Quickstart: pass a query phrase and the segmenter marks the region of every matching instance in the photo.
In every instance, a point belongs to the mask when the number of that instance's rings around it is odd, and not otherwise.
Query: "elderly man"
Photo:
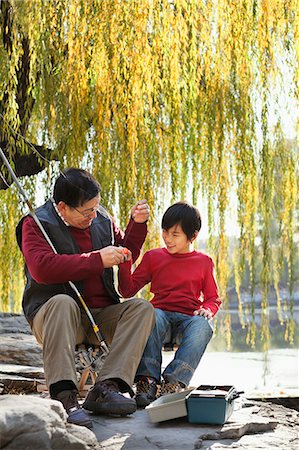
[[[51,398],[60,400],[68,414],[68,422],[91,427],[92,423],[84,409],[100,414],[126,415],[136,411],[136,401],[122,394],[130,391],[139,362],[149,335],[154,325],[154,311],[149,302],[136,298],[121,302],[113,284],[113,266],[121,264],[125,259],[123,245],[132,252],[133,260],[137,259],[146,236],[149,208],[145,200],[140,201],[131,209],[131,217],[124,233],[118,228],[99,204],[100,186],[90,173],[80,169],[72,168],[60,174],[55,183],[53,197],[36,210],[36,214],[57,250],[57,255],[53,252],[36,223],[30,215],[24,217],[17,226],[17,239],[25,260],[26,284],[23,297],[23,310],[37,340],[42,345],[45,375]],[[82,409],[77,400],[77,383],[75,363],[75,346],[82,342],[95,343],[96,339],[89,321],[68,281],[72,281],[82,295],[102,333],[110,349],[93,387],[88,394]]]

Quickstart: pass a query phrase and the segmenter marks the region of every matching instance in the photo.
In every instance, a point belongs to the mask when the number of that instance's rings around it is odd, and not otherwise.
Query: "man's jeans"
[[[159,382],[161,378],[162,352],[163,343],[167,341],[172,340],[180,344],[175,354],[174,358],[165,369],[162,375],[167,382],[174,383],[181,382],[187,387],[191,379],[213,334],[213,331],[210,322],[201,316],[191,316],[180,313],[161,310],[155,308],[156,324],[148,340],[135,377],[146,376],[153,377]]]

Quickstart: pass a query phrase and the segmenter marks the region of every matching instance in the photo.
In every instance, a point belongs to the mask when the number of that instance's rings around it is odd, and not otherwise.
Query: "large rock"
[[[94,433],[86,428],[68,424],[66,421],[66,414],[61,404],[56,401],[43,399],[36,396],[23,396],[5,395],[0,397],[0,437],[1,449],[10,450],[22,450],[26,449],[35,450],[59,450],[63,449],[82,450],[98,449],[102,448],[98,443]]]
[[[9,313],[1,313],[0,311],[0,333],[2,334],[9,333],[9,334],[13,333],[24,334],[32,334],[31,331],[30,327],[28,323],[23,314]]]
[[[30,326],[23,315],[8,313],[0,313],[0,331],[1,337],[0,360],[0,364],[13,364],[31,366],[42,366],[42,349],[37,343],[31,332]]]
[[[16,334],[4,334],[0,335],[1,342],[0,359],[0,363],[11,364],[15,364],[29,366],[43,366],[42,357],[42,349],[37,343],[33,335],[14,333]]]

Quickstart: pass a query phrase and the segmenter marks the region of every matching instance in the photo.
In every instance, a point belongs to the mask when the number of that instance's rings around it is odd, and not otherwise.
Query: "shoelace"
[[[143,380],[138,381],[137,386],[137,393],[141,393],[143,392],[147,393],[148,389],[149,389],[150,385],[149,381],[147,379],[143,379]]]
[[[114,393],[118,392],[117,391],[116,385],[112,382],[110,383],[105,383],[97,384],[95,387],[95,391],[100,393],[100,394],[104,395],[109,392]]]

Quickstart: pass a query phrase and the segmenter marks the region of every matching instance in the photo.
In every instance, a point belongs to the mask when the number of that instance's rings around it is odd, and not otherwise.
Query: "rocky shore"
[[[63,449],[86,450],[93,449],[126,450],[211,449],[270,449],[277,448],[295,450],[299,449],[299,414],[295,410],[271,403],[247,400],[246,394],[235,403],[235,410],[225,425],[197,425],[188,423],[186,418],[177,419],[159,423],[152,423],[146,410],[137,411],[134,415],[123,418],[100,416],[93,417],[94,428],[91,430],[66,423],[66,414],[59,402],[44,398],[47,394],[37,393],[37,386],[43,384],[42,352],[31,333],[28,325],[23,316],[0,314],[0,337],[1,341],[0,358],[0,385],[1,389],[0,402],[0,448],[7,450],[32,450]]]

